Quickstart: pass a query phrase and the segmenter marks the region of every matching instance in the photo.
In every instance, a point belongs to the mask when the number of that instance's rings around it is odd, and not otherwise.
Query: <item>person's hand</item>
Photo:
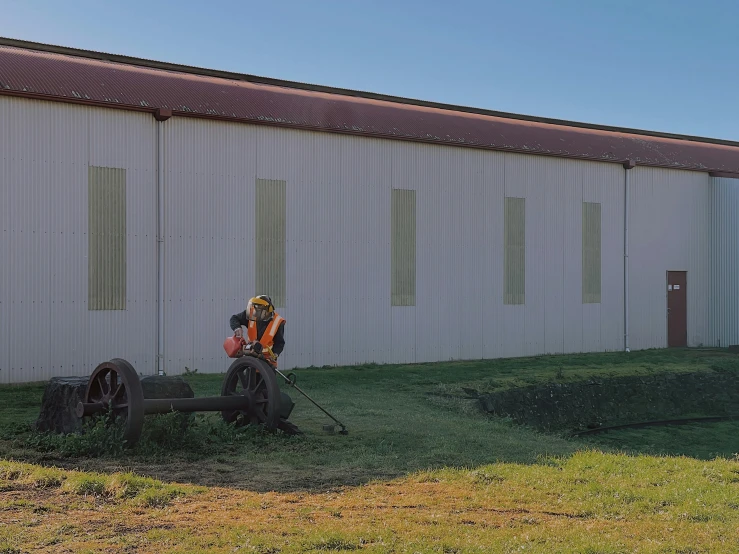
[[[262,352],[263,348],[262,344],[258,341],[257,341],[253,344],[252,348],[255,353],[259,354]]]
[[[243,335],[243,331],[241,327],[235,330],[234,335],[236,337],[237,337],[241,338]]]

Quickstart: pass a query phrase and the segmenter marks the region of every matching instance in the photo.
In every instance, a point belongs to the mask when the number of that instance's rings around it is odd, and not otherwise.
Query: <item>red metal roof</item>
[[[0,94],[154,112],[156,108],[171,109],[175,116],[204,117],[259,124],[469,147],[621,163],[632,160],[641,165],[734,174],[739,174],[739,145],[727,142],[645,135],[635,132],[560,124],[445,109],[429,105],[406,104],[397,100],[313,90],[303,84],[298,88],[238,79],[235,74],[197,74],[169,69],[174,66],[148,67],[68,53],[0,45]]]

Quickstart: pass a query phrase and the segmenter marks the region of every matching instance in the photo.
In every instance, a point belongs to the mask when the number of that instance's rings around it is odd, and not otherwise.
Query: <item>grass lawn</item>
[[[373,366],[296,370],[299,385],[347,425],[349,436],[324,434],[321,426],[332,421],[292,390],[296,406],[290,419],[306,433],[302,436],[269,435],[253,430],[236,431],[223,425],[216,414],[199,414],[189,432],[180,434],[166,417],[147,417],[142,443],[131,452],[97,451],[72,438],[39,437],[28,430],[39,409],[43,386],[0,387],[0,461],[0,497],[0,552],[273,552],[334,551],[401,552],[635,552],[739,552],[739,462],[736,457],[739,423],[616,431],[580,438],[540,433],[482,413],[473,399],[465,398],[465,389],[488,390],[546,381],[580,379],[591,376],[733,369],[737,357],[710,351],[640,352],[404,366]],[[219,394],[221,375],[186,376],[197,396]]]

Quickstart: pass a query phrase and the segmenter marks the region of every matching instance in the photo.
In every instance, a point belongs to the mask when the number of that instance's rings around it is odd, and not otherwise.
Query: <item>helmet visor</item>
[[[251,321],[267,321],[271,318],[271,314],[267,305],[257,302],[256,303],[253,299],[248,302],[246,313],[247,313],[247,318]]]

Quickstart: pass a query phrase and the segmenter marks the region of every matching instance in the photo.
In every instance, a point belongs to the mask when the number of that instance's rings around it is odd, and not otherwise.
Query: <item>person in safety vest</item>
[[[264,356],[269,361],[276,365],[277,359],[284,349],[284,328],[285,320],[277,313],[270,297],[266,295],[260,295],[251,298],[248,302],[246,310],[240,313],[232,315],[230,319],[230,326],[236,337],[243,337],[242,326],[247,326],[247,341],[252,344],[253,351]]]

